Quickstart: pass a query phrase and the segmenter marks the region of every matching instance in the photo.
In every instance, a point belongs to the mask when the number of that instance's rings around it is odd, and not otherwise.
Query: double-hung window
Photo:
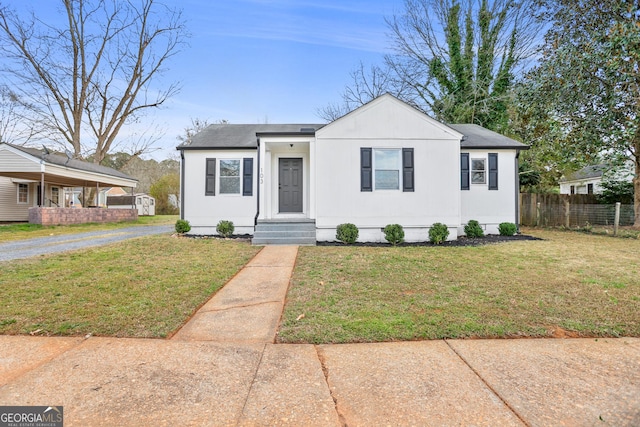
[[[498,153],[488,153],[486,158],[470,158],[470,153],[460,153],[461,190],[471,190],[470,184],[478,184],[478,188],[483,184],[487,184],[488,190],[498,190]]]
[[[400,172],[402,167],[401,158],[401,149],[374,149],[374,167],[375,169],[374,190],[399,190],[401,186],[401,174]]]
[[[382,148],[360,147],[360,166],[361,186],[360,190],[364,192],[369,192],[381,190],[401,190],[404,192],[414,192],[414,148],[401,148],[396,149]]]
[[[240,194],[241,188],[240,159],[220,159],[220,173],[219,190],[220,194]]]
[[[253,158],[233,159],[226,159],[206,158],[205,183],[205,196],[226,195],[232,195],[253,196]]]
[[[28,202],[28,191],[29,189],[28,184],[24,184],[20,183],[19,185],[18,183],[17,203],[22,204],[27,204]]]
[[[486,159],[471,159],[471,175],[472,179],[471,180],[472,184],[486,184]]]

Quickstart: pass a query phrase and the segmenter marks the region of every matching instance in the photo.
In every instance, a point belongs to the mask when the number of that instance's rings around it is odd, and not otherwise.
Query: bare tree
[[[184,128],[184,134],[176,136],[176,138],[183,143],[187,142],[196,134],[203,130],[210,125],[208,119],[191,118],[191,124]],[[228,120],[220,120],[216,122],[221,124],[228,123]]]
[[[18,144],[22,145],[28,142],[39,133],[33,123],[25,119],[24,115],[25,111],[29,106],[22,102],[18,95],[7,86],[0,86],[0,142],[4,142]]]
[[[319,117],[329,122],[343,116],[351,111],[385,93],[392,93],[402,99],[407,94],[408,85],[401,79],[397,79],[391,69],[381,67],[377,65],[371,65],[368,69],[361,61],[358,66],[354,70],[350,72],[351,84],[345,87],[341,102],[330,104],[317,110],[316,113]]]
[[[0,50],[8,61],[3,71],[22,98],[30,100],[32,117],[48,131],[48,136],[66,147],[71,147],[75,155],[92,154],[94,162],[100,163],[111,148],[123,126],[136,120],[144,111],[161,105],[180,89],[177,83],[170,83],[163,89],[156,87],[156,80],[163,72],[168,60],[178,53],[187,36],[181,12],[155,0],[108,1],[104,0],[61,0],[61,10],[64,15],[64,25],[51,24],[51,17],[39,17],[36,12],[24,18],[0,3]]]

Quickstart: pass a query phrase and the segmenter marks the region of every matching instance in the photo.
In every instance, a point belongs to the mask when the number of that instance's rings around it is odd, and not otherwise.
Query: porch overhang
[[[37,150],[5,144],[0,144],[0,176],[2,176],[24,181],[40,182],[44,181],[48,184],[58,185],[64,187],[94,187],[98,186],[129,187],[136,188],[137,180],[121,172],[108,168],[50,153]]]

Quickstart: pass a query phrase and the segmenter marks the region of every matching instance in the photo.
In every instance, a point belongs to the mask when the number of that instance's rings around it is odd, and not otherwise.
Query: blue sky
[[[321,123],[317,110],[331,103],[340,101],[344,87],[351,82],[349,74],[362,61],[366,66],[380,62],[389,49],[385,19],[402,10],[404,0],[163,0],[169,5],[181,8],[191,36],[183,50],[169,62],[163,81],[180,81],[182,89],[179,94],[169,99],[161,109],[149,112],[136,125],[121,129],[118,139],[124,142],[145,130],[158,128],[163,135],[155,145],[161,149],[149,156],[161,160],[174,153],[179,142],[176,137],[190,124],[192,118],[208,119],[211,123],[224,119],[232,123]],[[51,23],[64,19],[60,12],[60,1],[44,0],[14,1],[12,5],[22,13],[32,9]]]
[[[365,64],[378,63],[389,49],[385,18],[402,9],[403,0],[221,0],[187,0],[180,2],[191,33],[189,45],[171,64],[167,77],[182,81],[182,92],[169,101],[164,109],[155,115],[156,122],[166,128],[167,133],[160,143],[164,148],[176,146],[176,136],[196,117],[213,121],[225,119],[233,123],[311,123],[322,122],[316,110],[339,100],[344,86],[350,82],[349,74],[362,60]],[[162,157],[159,152],[154,157]]]

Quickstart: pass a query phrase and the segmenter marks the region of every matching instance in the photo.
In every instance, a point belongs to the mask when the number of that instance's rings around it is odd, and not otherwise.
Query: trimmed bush
[[[500,235],[505,236],[512,236],[517,232],[517,228],[516,224],[508,222],[504,222],[499,224],[498,228],[499,232]]]
[[[357,226],[351,223],[345,223],[337,226],[336,235],[337,240],[347,244],[352,244],[356,242],[358,238],[359,234],[359,230],[358,230]]]
[[[464,228],[465,233],[467,237],[472,238],[484,237],[484,233],[482,228],[477,220],[470,220]]]
[[[429,230],[429,241],[435,244],[440,244],[446,240],[449,234],[448,228],[445,224],[441,223],[434,223]]]
[[[227,238],[231,236],[234,232],[234,225],[232,221],[222,220],[220,220],[217,225],[216,228],[217,233],[221,236],[225,238]]]
[[[189,221],[181,219],[177,219],[175,226],[175,231],[180,234],[183,234],[188,232],[192,229],[191,228]]]
[[[388,224],[384,229],[385,239],[394,246],[404,241],[404,232],[403,227],[399,224]]]

